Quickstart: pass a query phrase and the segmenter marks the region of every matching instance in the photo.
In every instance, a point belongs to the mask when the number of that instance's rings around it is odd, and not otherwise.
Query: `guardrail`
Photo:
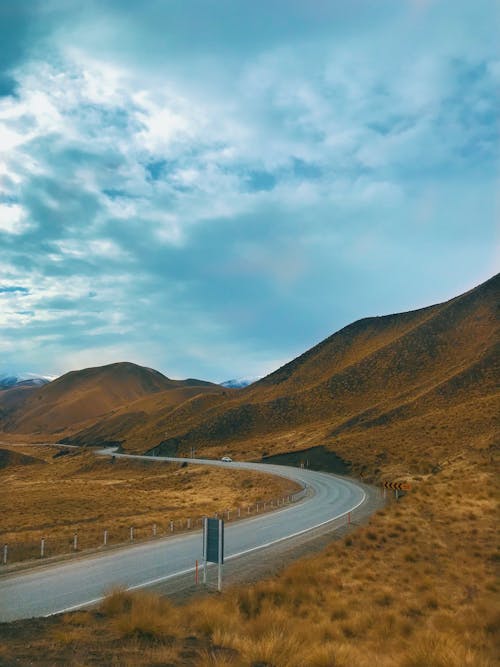
[[[23,562],[38,561],[50,558],[75,556],[82,553],[98,552],[116,547],[165,538],[177,534],[201,529],[204,516],[200,517],[177,518],[153,522],[114,526],[113,528],[104,524],[89,526],[85,529],[69,529],[66,536],[58,535],[51,536],[50,528],[41,533],[39,538],[27,541],[3,540],[0,535],[0,568]],[[241,520],[247,517],[268,512],[290,504],[298,502],[308,495],[310,489],[306,487],[294,493],[267,500],[216,512],[214,516],[230,522]]]

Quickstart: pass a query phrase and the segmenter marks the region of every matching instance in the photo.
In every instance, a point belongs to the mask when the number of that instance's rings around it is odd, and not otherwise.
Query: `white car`
[[[232,458],[231,458],[228,456],[223,456],[221,459],[222,462],[232,462]]]

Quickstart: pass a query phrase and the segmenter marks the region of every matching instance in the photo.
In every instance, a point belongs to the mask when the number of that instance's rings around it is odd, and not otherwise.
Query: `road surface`
[[[4,622],[37,616],[44,616],[95,604],[113,587],[120,586],[131,590],[155,585],[194,570],[196,559],[202,560],[202,535],[199,531],[122,548],[111,552],[95,554],[60,563],[55,563],[19,573],[4,574],[0,579],[0,621]],[[304,498],[298,502],[269,513],[225,525],[225,561],[230,560],[316,528],[352,511],[365,502],[366,494],[356,483],[331,474],[283,466],[243,462],[222,463],[221,461],[194,459],[177,459],[169,457],[153,457],[157,460],[178,461],[251,470],[279,475],[296,481],[306,487]],[[116,454],[117,457],[143,458],[151,461],[151,457],[136,457]]]

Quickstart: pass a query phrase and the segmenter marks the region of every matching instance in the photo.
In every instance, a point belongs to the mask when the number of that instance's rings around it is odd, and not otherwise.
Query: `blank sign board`
[[[206,562],[220,563],[224,563],[224,522],[221,520],[213,518],[208,518],[205,520],[204,533],[204,558]]]

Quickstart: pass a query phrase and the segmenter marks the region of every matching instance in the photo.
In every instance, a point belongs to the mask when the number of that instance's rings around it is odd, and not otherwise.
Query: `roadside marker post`
[[[104,546],[107,546],[108,536],[108,531],[106,530],[104,530],[103,541]]]
[[[133,542],[134,540],[134,529],[131,525],[130,530],[130,541]]]
[[[73,539],[73,550],[76,551],[77,551],[78,545],[78,535],[75,531]]]
[[[41,538],[40,553],[40,557],[43,558],[45,553],[45,538]]]
[[[155,522],[153,525],[153,537],[156,537],[157,531],[157,526]]]
[[[8,545],[6,544],[4,544],[3,549],[3,563],[4,565],[7,564],[8,550]]]

